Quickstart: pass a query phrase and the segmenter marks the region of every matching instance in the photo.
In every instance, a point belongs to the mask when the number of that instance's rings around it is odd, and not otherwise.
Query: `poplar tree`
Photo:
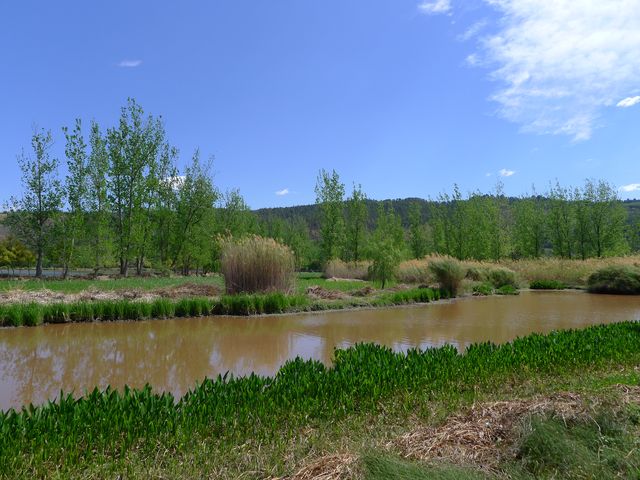
[[[346,203],[346,258],[355,262],[361,260],[367,226],[368,216],[368,211],[366,203],[367,196],[362,190],[361,186],[354,183],[352,193]]]
[[[202,266],[208,259],[208,246],[211,233],[214,205],[218,198],[218,194],[211,181],[210,172],[211,162],[201,165],[199,151],[197,150],[193,154],[191,165],[186,168],[184,178],[176,189],[176,200],[175,204],[176,212],[173,241],[174,249],[172,265],[175,267],[179,265],[183,275],[188,275],[192,265]]]
[[[60,231],[59,238],[61,249],[60,253],[63,269],[63,278],[67,278],[70,266],[74,263],[78,245],[81,240],[85,219],[87,199],[87,174],[88,170],[86,146],[82,132],[81,120],[76,118],[74,130],[70,132],[68,127],[63,127],[66,142],[65,153],[67,160],[67,168],[68,172],[64,186],[64,197],[68,210],[61,218],[59,223]]]
[[[10,211],[6,221],[13,233],[35,253],[36,259],[36,277],[41,279],[43,271],[43,263],[46,246],[51,243],[55,222],[60,212],[63,195],[61,186],[57,176],[59,161],[50,156],[50,149],[53,143],[51,132],[43,130],[36,130],[32,137],[32,146],[34,153],[34,158],[23,153],[17,157],[22,174],[22,185],[25,192],[21,198],[12,197]]]
[[[334,170],[330,173],[322,168],[318,175],[315,188],[316,198],[316,204],[318,204],[320,209],[320,238],[321,259],[324,264],[332,259],[339,258],[344,244],[345,233],[344,214],[344,200],[345,188],[343,183],[341,183],[338,173]]]
[[[420,203],[416,202],[412,202],[410,206],[408,215],[409,219],[409,242],[413,258],[419,259],[425,256],[427,252],[427,237],[426,226],[423,222],[422,217],[422,209]]]
[[[106,140],[102,135],[98,123],[92,121],[89,141],[90,147],[90,153],[87,160],[87,178],[86,207],[87,211],[85,228],[92,260],[91,261],[96,275],[108,260],[111,249],[111,217],[108,193],[108,181],[107,176],[109,169],[109,158]]]

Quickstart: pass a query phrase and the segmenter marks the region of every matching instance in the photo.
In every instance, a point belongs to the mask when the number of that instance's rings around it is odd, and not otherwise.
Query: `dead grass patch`
[[[440,426],[421,426],[388,443],[385,448],[399,452],[405,458],[421,461],[444,461],[459,465],[472,465],[488,471],[495,471],[500,463],[505,459],[512,459],[518,430],[524,420],[533,415],[545,415],[565,421],[591,417],[602,401],[591,396],[587,399],[577,393],[563,392],[548,396],[529,399],[478,403],[473,405],[465,411],[451,416]],[[617,385],[614,390],[621,400],[617,408],[630,404],[640,404],[640,386],[629,386]]]

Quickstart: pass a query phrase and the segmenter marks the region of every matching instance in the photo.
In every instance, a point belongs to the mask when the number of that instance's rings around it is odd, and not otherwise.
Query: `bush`
[[[640,294],[640,268],[629,266],[611,266],[600,269],[589,276],[588,281],[588,291],[592,293],[627,294]]]
[[[498,288],[495,290],[495,294],[500,295],[518,295],[519,293],[518,289],[515,287],[511,285],[503,285],[502,287]]]
[[[433,273],[441,288],[446,291],[449,296],[455,297],[457,294],[462,281],[465,275],[465,271],[460,261],[449,257],[436,258],[429,263],[429,270]]]
[[[560,290],[568,288],[563,282],[556,280],[535,280],[530,283],[530,289],[541,290]]]
[[[492,295],[493,293],[493,288],[491,284],[484,282],[473,286],[472,290],[474,295],[485,296]]]
[[[290,248],[273,240],[254,235],[237,240],[232,238],[227,239],[222,245],[221,264],[221,270],[225,280],[226,291],[230,294],[278,291],[287,292],[292,289],[294,277],[294,256]]]
[[[516,289],[518,286],[515,272],[507,268],[501,267],[495,267],[489,269],[486,275],[488,281],[492,284],[494,288],[498,289],[504,286],[510,286]]]

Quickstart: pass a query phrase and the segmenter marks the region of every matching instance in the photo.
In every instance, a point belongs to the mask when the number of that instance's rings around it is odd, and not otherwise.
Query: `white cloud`
[[[640,75],[640,0],[483,0],[498,11],[497,32],[480,40],[479,65],[492,65],[492,78],[501,85],[491,98],[499,104],[499,113],[505,118],[522,126],[522,130],[530,132],[569,135],[576,141],[590,138],[603,108],[614,105],[617,100],[638,86]]]
[[[636,96],[632,97],[629,97],[625,98],[617,103],[616,106],[624,108],[633,106],[639,103],[640,103],[640,96]]]
[[[512,170],[510,170],[503,168],[497,173],[502,177],[509,177],[515,174],[516,172]]]
[[[285,188],[281,190],[275,192],[275,195],[280,196],[284,196],[289,194],[290,192],[288,188]]]
[[[621,191],[625,192],[629,192],[640,191],[640,183],[634,183],[632,184],[624,185],[619,188]]]
[[[431,1],[425,1],[418,5],[418,9],[423,13],[428,14],[445,14],[450,12],[451,8],[451,4],[450,0],[433,0]]]
[[[139,66],[142,64],[142,60],[129,60],[125,59],[118,63],[117,66],[123,68],[134,68]]]
[[[492,175],[492,173],[489,172],[484,175],[487,177],[493,176]]]
[[[488,21],[485,19],[483,19],[470,26],[464,33],[458,36],[458,39],[462,41],[467,41],[476,36],[488,25]]]

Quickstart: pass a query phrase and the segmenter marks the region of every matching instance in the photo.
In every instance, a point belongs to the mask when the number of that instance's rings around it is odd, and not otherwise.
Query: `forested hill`
[[[302,218],[309,226],[311,231],[318,231],[320,218],[317,204],[288,207],[268,208],[253,210],[260,220],[269,221],[278,218],[286,221],[290,221],[296,218]],[[396,213],[400,216],[402,223],[406,228],[409,224],[409,210],[411,205],[416,203],[420,205],[424,223],[429,220],[430,206],[438,202],[417,198],[408,198],[404,199],[382,200],[365,200],[369,211],[369,227],[373,228],[377,214],[377,210],[380,203],[391,205]],[[632,200],[627,200],[622,202],[628,212],[628,223],[634,223],[640,220],[640,200],[636,199]],[[520,198],[510,197],[508,202],[511,204],[517,203]]]

